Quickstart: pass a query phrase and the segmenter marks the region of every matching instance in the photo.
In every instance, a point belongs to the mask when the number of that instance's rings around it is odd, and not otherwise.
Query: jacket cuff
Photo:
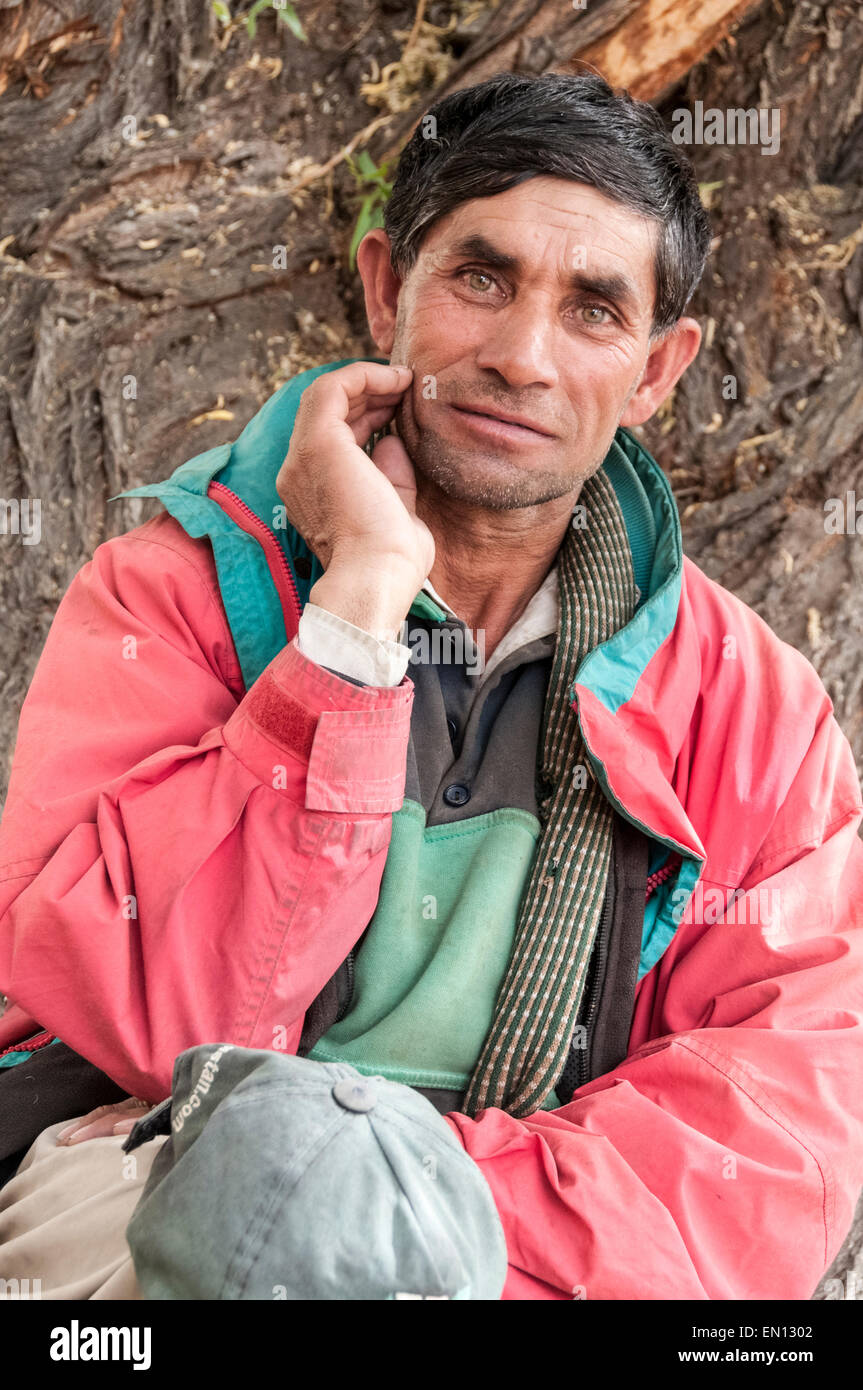
[[[222,728],[225,745],[267,785],[301,796],[306,809],[326,812],[385,813],[398,810],[403,803],[407,750],[414,689],[409,679],[392,688],[357,686],[322,668],[301,653],[295,639],[272,660]]]

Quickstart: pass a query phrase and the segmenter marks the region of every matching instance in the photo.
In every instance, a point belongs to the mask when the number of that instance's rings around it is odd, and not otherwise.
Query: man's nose
[[[525,387],[533,385],[557,386],[559,377],[554,355],[559,326],[554,321],[548,303],[542,297],[532,298],[525,295],[497,312],[489,323],[487,335],[478,352],[477,366],[495,370],[513,387]]]

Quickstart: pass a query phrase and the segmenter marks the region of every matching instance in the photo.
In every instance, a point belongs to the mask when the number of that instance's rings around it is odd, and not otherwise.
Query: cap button
[[[367,1112],[373,1109],[377,1102],[378,1098],[375,1088],[365,1081],[349,1078],[345,1078],[333,1084],[332,1093],[335,1100],[344,1108],[350,1111],[361,1113]]]

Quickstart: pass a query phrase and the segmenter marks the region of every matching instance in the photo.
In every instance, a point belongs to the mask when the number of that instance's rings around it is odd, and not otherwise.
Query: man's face
[[[639,383],[647,356],[654,301],[654,254],[657,226],[587,186],[556,178],[535,177],[500,195],[468,201],[429,229],[415,265],[400,288],[391,361],[411,366],[414,380],[397,412],[395,424],[418,472],[453,499],[493,509],[523,508],[573,493],[601,466],[627,402]],[[527,424],[507,424],[495,415],[520,416]]]

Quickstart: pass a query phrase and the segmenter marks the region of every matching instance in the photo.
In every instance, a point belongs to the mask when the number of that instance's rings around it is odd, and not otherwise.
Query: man
[[[3,885],[0,983],[13,1001],[0,1041],[62,1049],[147,1104],[168,1095],[175,1055],[202,1041],[281,1050],[414,1086],[432,1099],[488,1182],[507,1239],[507,1298],[808,1298],[845,1237],[863,1176],[862,799],[850,749],[813,667],[683,555],[677,513],[664,474],[627,430],[648,420],[698,352],[700,328],[683,313],[702,272],[710,233],[690,169],[650,108],[614,93],[597,77],[501,77],[439,102],[406,146],[382,229],[368,233],[357,254],[372,335],[382,358],[316,368],[275,393],[234,444],[218,446],[137,494],[161,497],[166,513],[98,549],[64,597],[24,707],[2,834]],[[75,1140],[113,1145],[113,1112],[77,1127]]]

